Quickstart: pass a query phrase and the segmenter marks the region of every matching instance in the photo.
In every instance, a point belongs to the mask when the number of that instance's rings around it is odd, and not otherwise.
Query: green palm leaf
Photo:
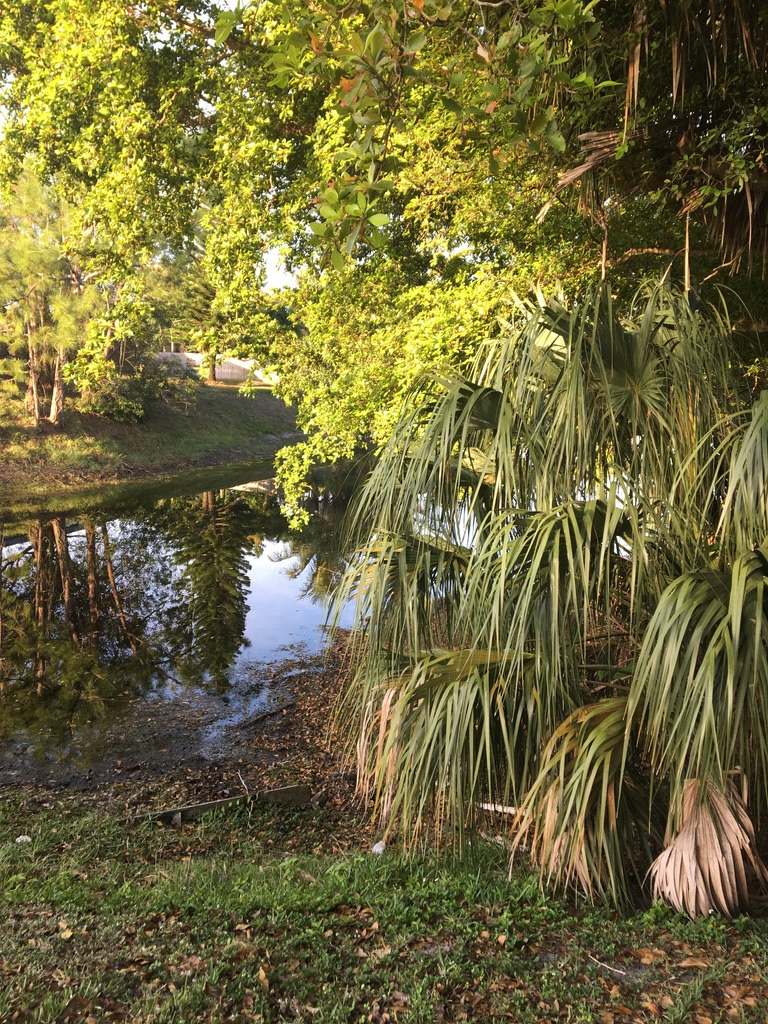
[[[660,836],[636,773],[628,770],[624,756],[626,737],[626,697],[614,697],[578,708],[561,723],[544,750],[539,772],[513,822],[514,849],[527,841],[533,863],[539,866],[544,878],[563,886],[575,884],[591,896],[610,894],[617,902],[628,902],[630,877],[639,885],[646,871],[651,840]]]
[[[669,777],[674,798],[679,795],[688,777],[711,779],[722,791],[728,771],[740,766],[759,793],[768,792],[768,603],[766,599],[768,564],[765,547],[739,556],[729,571],[700,570],[679,576],[664,592],[646,632],[631,691],[630,714],[641,733],[656,773]]]

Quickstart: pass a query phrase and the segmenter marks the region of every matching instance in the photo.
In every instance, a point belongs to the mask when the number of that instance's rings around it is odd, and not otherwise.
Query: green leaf
[[[560,153],[565,151],[566,147],[566,141],[555,121],[551,121],[544,134],[545,139],[553,150]]]
[[[220,14],[215,23],[215,30],[214,41],[216,45],[222,44],[229,36],[240,19],[236,12],[225,11]]]
[[[339,213],[337,209],[327,204],[322,204],[319,208],[320,215],[327,220],[337,220],[339,217]]]
[[[386,34],[384,30],[380,25],[376,25],[371,31],[367,37],[365,43],[365,52],[369,54],[375,59],[381,51],[386,40]]]
[[[407,41],[404,49],[404,53],[414,53],[419,51],[425,47],[428,41],[425,33],[421,32],[415,32],[410,34]]]
[[[368,217],[368,223],[376,227],[380,227],[388,224],[390,220],[390,216],[385,213],[374,213]]]
[[[326,235],[327,231],[327,224],[316,222],[312,222],[309,226],[311,231],[316,235],[321,237]]]
[[[441,102],[446,109],[452,112],[460,115],[464,113],[462,106],[454,99],[444,94],[440,94],[440,98]]]
[[[345,264],[345,257],[338,249],[334,248],[331,251],[331,261],[334,268],[338,271],[343,271]]]

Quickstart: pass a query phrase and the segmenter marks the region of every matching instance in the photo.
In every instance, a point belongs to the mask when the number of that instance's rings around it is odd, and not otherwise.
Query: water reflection
[[[307,650],[318,649],[325,609],[321,599],[341,565],[334,543],[337,505],[327,503],[310,530],[295,536],[288,531],[275,496],[261,490],[220,488],[192,495],[162,498],[149,505],[72,517],[44,516],[26,524],[23,532],[7,523],[0,540],[0,739],[40,749],[81,749],[86,731],[110,727],[135,710],[136,698],[166,700],[183,693],[219,699],[226,719],[233,716],[232,707],[256,708],[260,689],[252,662],[276,657],[285,646],[302,639]],[[298,602],[303,593],[320,603]]]

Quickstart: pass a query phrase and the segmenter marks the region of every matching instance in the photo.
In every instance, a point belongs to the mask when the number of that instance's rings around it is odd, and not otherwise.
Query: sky
[[[278,288],[288,286],[295,286],[297,282],[295,276],[286,270],[282,258],[278,249],[274,248],[268,251],[265,258],[266,280],[266,288]]]

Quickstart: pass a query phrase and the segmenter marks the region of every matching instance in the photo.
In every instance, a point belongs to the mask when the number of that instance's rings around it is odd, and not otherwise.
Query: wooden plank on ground
[[[243,794],[195,804],[152,812],[146,817],[150,820],[176,824],[197,819],[204,814],[224,807],[261,801],[284,806],[307,806],[311,801],[311,789],[305,784],[297,784],[264,791],[256,794]]]

